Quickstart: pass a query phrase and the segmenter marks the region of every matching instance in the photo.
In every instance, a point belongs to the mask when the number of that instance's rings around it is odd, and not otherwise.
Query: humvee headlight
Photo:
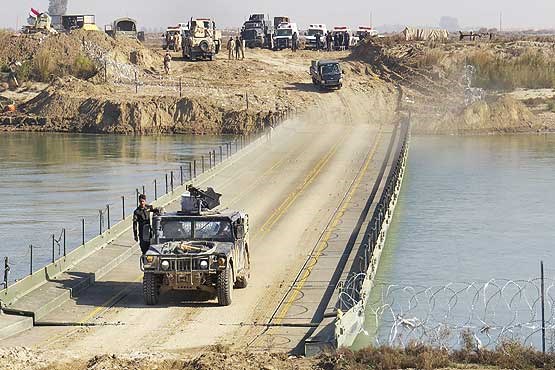
[[[226,258],[224,257],[219,257],[218,260],[218,266],[222,268],[226,266]]]
[[[208,261],[205,260],[201,260],[200,263],[200,268],[204,270],[208,269]]]
[[[154,256],[149,256],[151,255],[145,257],[146,262],[150,264],[154,262]]]
[[[169,261],[165,260],[161,262],[161,266],[162,270],[168,271],[167,270],[169,269],[170,265]]]

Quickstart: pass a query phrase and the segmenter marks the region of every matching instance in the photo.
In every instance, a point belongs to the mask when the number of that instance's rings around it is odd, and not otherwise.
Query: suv
[[[216,30],[215,22],[209,19],[200,18],[196,19],[191,19],[188,26],[188,31],[185,32],[182,43],[182,54],[185,59],[196,60],[196,58],[213,60],[214,56],[219,53],[221,46],[221,31]]]
[[[312,61],[310,69],[310,73],[312,80],[314,84],[320,87],[329,89],[334,88],[342,88],[342,71],[339,62],[334,60],[318,60],[316,61]]]
[[[234,288],[246,288],[250,274],[249,233],[249,220],[247,214],[237,211],[218,212],[213,209],[219,205],[220,194],[215,193],[212,188],[202,191],[190,186],[187,193],[182,196],[182,210],[175,213],[163,213],[153,217],[153,230],[150,249],[141,259],[141,268],[144,272],[143,283],[144,300],[147,305],[158,304],[161,288],[166,286],[170,290],[197,291],[205,291],[216,297],[219,305],[226,306],[232,304],[232,292]]]

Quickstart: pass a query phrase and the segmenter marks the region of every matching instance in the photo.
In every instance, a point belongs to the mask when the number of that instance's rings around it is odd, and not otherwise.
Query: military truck
[[[317,86],[321,88],[329,89],[336,88],[341,88],[343,80],[341,67],[338,61],[332,60],[315,60],[311,62],[310,73],[313,83]]]
[[[282,23],[277,27],[274,39],[274,49],[279,50],[287,49],[292,47],[293,38],[293,34],[297,34],[297,39],[299,43],[299,31],[296,23]]]
[[[216,297],[219,305],[226,306],[232,303],[233,288],[247,288],[250,272],[249,231],[249,218],[246,213],[233,210],[218,211],[220,195],[210,188],[204,191],[189,185],[188,190],[182,197],[181,211],[173,213],[163,213],[153,216],[151,246],[147,253],[141,257],[141,267],[144,272],[143,281],[144,300],[147,305],[154,305],[158,303],[161,289],[166,288],[172,291],[204,291]],[[148,236],[150,229],[142,234]]]
[[[189,59],[193,61],[197,59],[204,59],[213,60],[216,54],[218,54],[221,48],[221,31],[216,30],[215,22],[210,19],[204,18],[192,18],[189,22],[188,29],[184,34],[182,45],[182,54],[185,59]]]
[[[244,41],[246,46],[250,48],[263,47],[271,47],[271,39],[273,36],[273,26],[271,21],[266,18],[264,14],[252,14],[246,22],[244,22],[241,32],[241,36]]]

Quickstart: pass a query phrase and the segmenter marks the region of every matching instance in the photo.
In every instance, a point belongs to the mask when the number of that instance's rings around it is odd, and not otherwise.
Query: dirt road
[[[87,356],[103,353],[127,353],[138,350],[161,351],[179,351],[216,344],[236,345],[242,349],[257,332],[243,329],[265,324],[292,282],[310,252],[325,232],[330,220],[376,143],[380,131],[379,140],[388,141],[391,130],[389,123],[359,120],[361,108],[350,103],[351,97],[340,91],[326,96],[329,103],[321,113],[303,119],[288,122],[276,129],[266,143],[246,152],[234,165],[222,170],[201,186],[211,186],[224,194],[222,201],[224,206],[247,210],[250,215],[252,228],[251,232],[252,278],[247,289],[234,291],[234,303],[228,307],[218,307],[213,300],[206,301],[194,296],[192,302],[183,294],[165,294],[159,307],[147,307],[143,303],[140,272],[137,253],[91,287],[44,318],[44,322],[89,323],[100,325],[93,327],[36,327],[20,335],[3,341],[1,347],[24,346],[56,352],[67,351],[80,356]],[[382,164],[379,152],[371,160],[370,171]],[[130,234],[116,242],[133,244]],[[270,342],[267,349],[273,349]]]

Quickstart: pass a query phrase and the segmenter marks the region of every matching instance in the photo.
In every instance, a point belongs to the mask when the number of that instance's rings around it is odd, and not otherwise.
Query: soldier
[[[297,50],[298,36],[296,32],[294,34],[293,32],[291,46],[293,52],[296,52]]]
[[[316,49],[318,52],[321,48],[321,36],[319,32],[317,34],[316,32],[315,39],[316,45]]]
[[[169,51],[167,51],[164,57],[164,69],[166,74],[168,75],[170,72],[170,63],[172,59],[172,58]]]
[[[333,38],[331,33],[329,30],[326,35],[326,41],[327,51],[330,52],[332,51],[333,42]]]
[[[233,38],[234,37],[230,37],[227,44],[228,54],[228,59],[230,60],[234,59],[234,56],[235,42]]]
[[[344,36],[345,51],[346,50],[348,50],[350,46],[350,35],[347,31]]]
[[[143,193],[139,197],[139,205],[134,212],[133,217],[133,226],[134,240],[139,242],[141,250],[143,255],[147,252],[150,246],[150,230],[151,229],[149,212],[153,212],[157,213],[160,211],[151,205],[146,204],[146,197]]]
[[[239,37],[240,36],[237,36],[235,42],[235,57],[238,61],[240,59],[241,47],[241,41]]]

